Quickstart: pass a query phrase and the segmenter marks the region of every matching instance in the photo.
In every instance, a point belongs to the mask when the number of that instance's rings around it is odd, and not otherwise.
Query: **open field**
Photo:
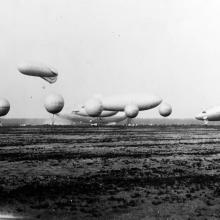
[[[28,219],[116,219],[220,219],[220,126],[206,126],[195,125],[193,126],[150,126],[130,128],[122,127],[81,127],[63,126],[9,127],[0,128],[0,211],[26,217]]]

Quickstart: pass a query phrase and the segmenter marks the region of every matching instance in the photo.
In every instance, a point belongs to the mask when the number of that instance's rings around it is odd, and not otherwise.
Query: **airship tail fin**
[[[57,76],[53,76],[55,77],[40,77],[42,78],[48,82],[51,83],[51,84],[56,82],[57,80]]]

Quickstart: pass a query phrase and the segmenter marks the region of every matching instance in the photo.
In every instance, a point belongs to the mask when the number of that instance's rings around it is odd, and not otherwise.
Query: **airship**
[[[36,63],[30,63],[26,62],[28,63],[23,63],[18,65],[18,69],[22,74],[30,76],[39,77],[43,79],[52,84],[53,83],[55,83],[57,81],[58,73],[55,69],[44,64]]]
[[[73,123],[89,124],[94,125],[98,125],[102,124],[103,125],[114,125],[127,119],[127,117],[124,112],[119,112],[114,115],[105,117],[99,117],[81,116],[74,113],[60,113],[55,115],[59,117],[59,118],[66,119],[64,120],[70,121]]]
[[[207,110],[203,110],[202,112],[195,116],[197,117],[194,117],[198,120],[204,121],[205,124],[208,124],[208,121],[220,121],[220,106],[216,106],[216,107],[211,108]]]
[[[80,106],[79,108],[72,111],[74,113],[77,115],[82,116],[89,116],[87,112],[86,111],[84,106]],[[99,117],[107,117],[115,115],[119,112],[117,111],[110,111],[104,110],[100,112]]]

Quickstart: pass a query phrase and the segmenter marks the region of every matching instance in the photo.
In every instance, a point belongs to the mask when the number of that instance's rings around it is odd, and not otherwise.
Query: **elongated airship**
[[[73,123],[88,124],[101,125],[99,124],[106,125],[113,125],[123,121],[127,119],[127,118],[126,114],[122,112],[119,112],[115,114],[115,115],[103,117],[99,117],[81,116],[74,113],[60,113],[55,115],[59,117],[59,118],[66,119],[64,120],[70,121]]]
[[[198,120],[204,121],[205,124],[208,124],[208,121],[220,121],[220,106],[217,106],[206,110],[204,110],[200,113],[198,115],[197,114],[195,118]]]
[[[18,65],[18,69],[22,74],[30,76],[39,77],[45,80],[50,83],[55,83],[57,81],[58,73],[55,69],[44,64],[36,63],[30,63],[26,62],[28,63],[23,63]]]

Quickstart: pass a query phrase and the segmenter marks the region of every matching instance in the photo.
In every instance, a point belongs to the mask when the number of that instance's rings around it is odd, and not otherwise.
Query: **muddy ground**
[[[207,219],[220,219],[220,126],[155,126],[130,128],[122,127],[85,127],[59,126],[51,127],[44,126],[40,127],[6,127],[0,128],[0,212],[23,216],[27,219],[110,219]]]

